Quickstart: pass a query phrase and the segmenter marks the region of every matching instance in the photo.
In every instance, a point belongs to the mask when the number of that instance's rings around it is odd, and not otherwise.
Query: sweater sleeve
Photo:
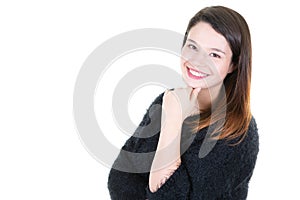
[[[122,148],[110,171],[108,179],[108,188],[112,200],[128,200],[137,199],[146,200],[146,189],[148,185],[149,173],[157,145],[159,137],[161,113],[161,108],[163,93],[155,99],[147,110],[143,118],[143,119],[134,133],[126,142]]]
[[[189,195],[190,186],[190,182],[185,165],[181,164],[178,168],[160,188],[155,192],[154,193],[150,191],[149,186],[147,188],[147,196],[149,200],[159,200],[157,199],[166,200],[174,200],[172,199],[180,200],[184,200],[189,199],[188,195]]]

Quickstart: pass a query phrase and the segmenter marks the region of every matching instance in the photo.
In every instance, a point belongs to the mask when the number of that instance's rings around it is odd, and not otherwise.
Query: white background
[[[107,187],[107,177],[109,169],[96,161],[86,150],[80,141],[73,118],[73,95],[74,85],[81,66],[89,54],[103,42],[120,33],[140,28],[162,28],[184,33],[189,19],[199,10],[205,6],[218,4],[228,6],[236,10],[245,17],[251,29],[253,45],[252,111],[258,123],[260,136],[260,150],[254,175],[250,183],[249,200],[266,199],[299,199],[298,185],[300,176],[298,159],[299,143],[299,96],[297,96],[299,83],[299,31],[295,29],[298,25],[299,13],[295,1],[210,1],[206,0],[190,1],[101,1],[13,1],[0,2],[0,124],[0,199],[109,199]],[[163,89],[153,85],[153,89],[149,87],[132,97],[132,101],[139,103],[136,108],[128,107],[134,121],[138,121],[154,97]],[[97,115],[106,115],[109,119],[112,113],[102,113],[94,107]],[[124,137],[115,143],[119,146]],[[147,92],[147,99],[143,96]]]

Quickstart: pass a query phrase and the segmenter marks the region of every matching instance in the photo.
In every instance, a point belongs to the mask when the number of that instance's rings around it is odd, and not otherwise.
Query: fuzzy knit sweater
[[[110,194],[112,200],[143,200],[147,199],[152,200],[241,200],[246,199],[248,190],[248,185],[254,169],[259,149],[259,141],[256,123],[253,117],[251,121],[245,138],[237,145],[231,145],[237,142],[240,138],[229,142],[225,140],[219,140],[213,145],[205,145],[209,147],[205,155],[200,155],[203,151],[202,144],[205,146],[203,141],[207,141],[205,136],[210,128],[205,128],[196,133],[192,133],[188,124],[185,122],[194,117],[192,116],[186,119],[182,126],[181,147],[181,165],[170,177],[156,192],[152,193],[149,189],[148,183],[149,179],[149,173],[157,145],[159,137],[160,124],[163,93],[154,100],[148,109],[135,133],[127,140],[114,163],[110,172],[108,180],[108,187]]]

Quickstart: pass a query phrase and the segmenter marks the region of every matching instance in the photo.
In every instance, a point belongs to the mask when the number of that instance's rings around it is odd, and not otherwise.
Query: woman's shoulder
[[[233,145],[236,144],[240,144],[241,148],[244,145],[249,145],[251,144],[255,146],[258,145],[259,139],[257,124],[255,119],[252,115],[250,122],[248,126],[248,128],[245,134],[232,140],[228,141],[227,142],[225,138],[225,143],[229,143],[229,146],[236,146],[238,147],[240,145]]]
[[[244,136],[241,136],[237,138],[231,140],[223,139],[217,141],[210,155],[212,156],[215,154],[216,157],[219,157],[221,155],[227,156],[232,157],[230,156],[237,157],[245,158],[248,157],[256,157],[258,153],[259,149],[259,138],[257,124],[255,119],[252,115],[252,118],[248,127],[247,131]]]
[[[259,137],[257,125],[255,118],[252,115],[252,118],[249,124],[247,132],[244,139],[246,145],[250,145],[254,147],[254,148],[258,148],[259,142]]]
[[[154,105],[162,105],[164,93],[166,92],[164,92],[160,93],[157,97],[156,95],[156,98],[152,101],[151,106]]]
[[[150,107],[154,105],[162,105],[163,99],[163,97],[166,91],[162,92],[157,96],[156,97],[152,102],[150,106]],[[170,91],[174,90],[176,88],[170,88],[172,89],[167,89]]]
[[[259,135],[256,121],[254,117],[252,115],[252,118],[248,127],[248,129],[244,139],[242,142],[244,142],[244,145],[246,149],[250,150],[251,153],[256,155],[258,153],[259,149]]]
[[[252,158],[250,159],[256,158],[257,155],[259,150],[259,138],[257,124],[255,119],[252,115],[252,118],[248,127],[247,131],[245,135],[228,142],[224,142],[223,145],[228,147],[225,149],[230,149],[233,153],[238,155],[245,159],[248,158]]]

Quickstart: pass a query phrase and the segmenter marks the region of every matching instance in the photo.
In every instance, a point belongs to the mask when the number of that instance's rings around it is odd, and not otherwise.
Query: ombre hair
[[[230,140],[238,138],[238,143],[243,140],[245,136],[252,117],[250,107],[250,92],[251,78],[252,58],[251,35],[247,23],[241,15],[232,9],[221,6],[214,6],[210,7],[207,7],[201,10],[190,20],[184,37],[183,46],[185,45],[189,31],[199,22],[205,22],[211,25],[214,30],[224,36],[230,46],[232,53],[231,65],[233,70],[225,78],[223,82],[224,88],[224,95],[218,99],[218,103],[213,110],[207,111],[201,114],[200,121],[195,122],[194,129],[196,131],[209,126],[215,124],[213,135],[218,134],[216,138],[221,139],[226,139]],[[224,123],[216,123],[223,119]],[[217,115],[212,114],[216,111]]]

